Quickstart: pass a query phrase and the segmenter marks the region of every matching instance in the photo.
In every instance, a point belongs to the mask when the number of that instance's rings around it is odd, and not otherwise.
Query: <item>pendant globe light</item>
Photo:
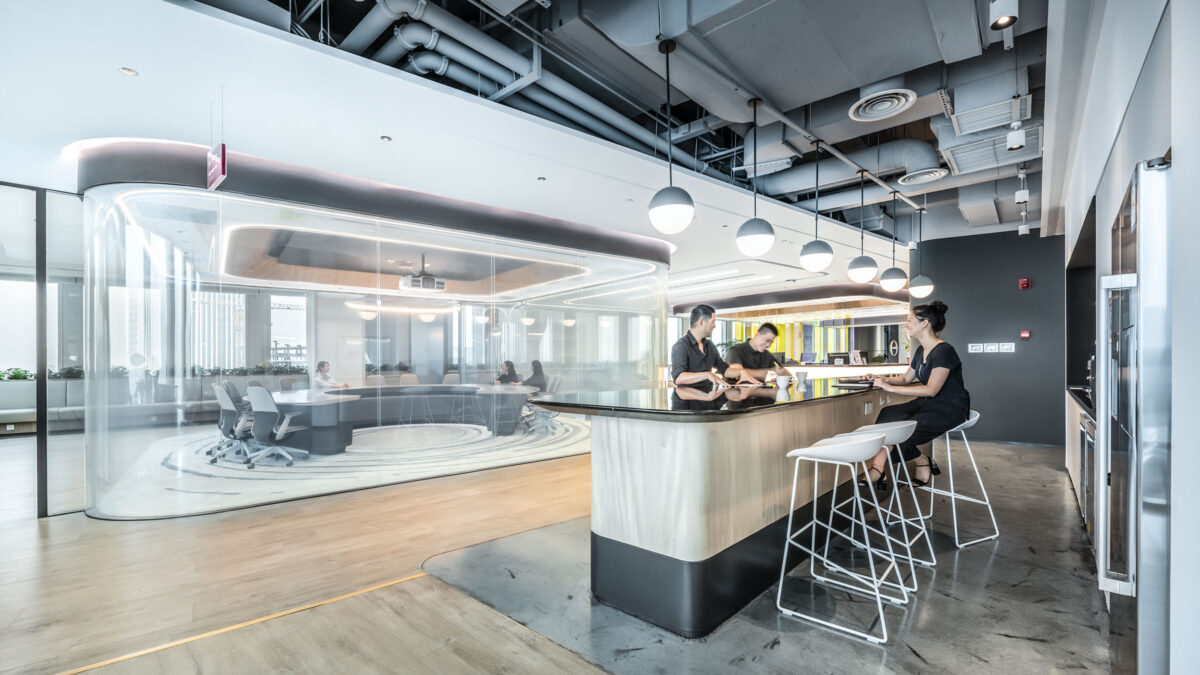
[[[892,256],[892,266],[883,272],[880,277],[880,284],[883,289],[888,292],[895,292],[900,290],[904,287],[908,280],[907,275],[902,269],[897,267],[895,263],[895,224],[893,227]],[[897,214],[896,208],[897,191],[893,191],[892,216],[894,225]]]
[[[752,183],[753,199],[753,217],[745,222],[739,227],[736,237],[736,245],[743,255],[751,257],[759,257],[768,252],[773,245],[776,236],[772,225],[765,220],[757,217],[757,109],[762,99],[754,98],[748,104],[753,108],[754,158]]]
[[[928,277],[921,273],[923,253],[920,248],[920,243],[922,235],[923,218],[924,208],[918,210],[918,215],[919,219],[918,224],[918,275],[911,280],[909,286],[909,292],[911,296],[919,299],[927,297],[932,294],[934,287],[933,281]]]
[[[668,134],[668,169],[669,185],[656,193],[649,203],[648,212],[649,218],[654,228],[664,234],[678,234],[688,227],[694,218],[695,208],[692,198],[684,189],[673,185],[673,140],[671,136],[671,97],[669,55],[676,47],[674,40],[661,40],[659,44],[659,51],[664,54],[666,61],[666,110]]]
[[[851,260],[847,268],[847,274],[852,282],[862,284],[868,283],[874,279],[878,271],[878,266],[875,260],[865,254],[865,224],[863,220],[865,209],[865,193],[864,178],[865,170],[859,170],[860,182],[860,256]]]
[[[819,238],[819,222],[820,218],[819,203],[819,183],[820,141],[815,141],[816,153],[815,176],[814,227],[814,239],[803,246],[800,253],[800,265],[807,271],[816,273],[821,272],[828,268],[832,262],[834,257],[833,250],[829,243]]]

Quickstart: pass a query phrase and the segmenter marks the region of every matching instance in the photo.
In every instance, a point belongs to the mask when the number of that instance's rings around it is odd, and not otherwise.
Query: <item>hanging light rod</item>
[[[866,178],[890,192],[896,189],[852,160],[832,146],[792,120],[769,101],[765,96],[740,83],[749,81],[699,33],[694,32],[690,35],[701,43],[720,60],[720,64],[734,75],[734,79],[717,69],[683,45],[676,44],[676,51],[684,56],[695,67],[705,72],[708,77],[722,84],[737,95],[759,100],[762,111],[798,133],[811,143],[820,142],[827,153],[842,161],[857,172],[864,172]],[[916,210],[920,208],[916,202],[901,193],[898,198]]]

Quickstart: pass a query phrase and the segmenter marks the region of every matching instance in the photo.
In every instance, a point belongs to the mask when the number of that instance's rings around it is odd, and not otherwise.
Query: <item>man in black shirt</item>
[[[699,305],[692,309],[690,320],[690,329],[672,346],[671,359],[671,371],[672,379],[676,385],[688,385],[715,386],[719,389],[727,388],[724,378],[730,366],[722,359],[717,349],[709,338],[715,326],[715,309],[708,305]],[[734,373],[733,376],[742,375],[739,381],[754,381],[740,373]]]
[[[761,325],[755,335],[744,342],[733,346],[726,352],[726,360],[729,365],[729,376],[745,374],[760,381],[765,381],[769,371],[782,369],[783,367],[768,350],[778,335],[778,328],[773,324],[768,322]]]

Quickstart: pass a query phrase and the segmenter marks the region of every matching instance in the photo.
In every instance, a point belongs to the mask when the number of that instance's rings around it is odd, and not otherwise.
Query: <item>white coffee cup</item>
[[[790,385],[791,379],[791,375],[783,375],[781,374],[776,376],[775,382],[780,390],[786,390]]]

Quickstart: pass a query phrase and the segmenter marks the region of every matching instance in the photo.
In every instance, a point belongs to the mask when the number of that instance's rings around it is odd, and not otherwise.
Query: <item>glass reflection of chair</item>
[[[227,381],[223,384],[213,383],[212,388],[219,406],[218,427],[224,439],[208,451],[211,456],[210,463],[215,464],[219,460],[231,455],[236,459],[245,459],[249,454],[247,442],[251,435],[252,418],[245,410],[240,410],[225,387],[232,384]]]
[[[435,393],[434,387],[428,386],[410,386],[401,391],[399,398],[399,419],[401,424],[431,424],[434,420],[428,398]]]
[[[305,450],[294,448],[285,448],[279,444],[295,433],[307,428],[303,426],[293,426],[291,421],[301,413],[280,413],[269,390],[259,386],[249,386],[246,391],[254,414],[251,428],[251,432],[257,448],[247,456],[245,463],[252,469],[261,458],[279,457],[285,461],[287,466],[292,466],[294,460],[293,453],[306,458],[309,453]]]
[[[280,391],[283,392],[292,391],[296,382],[297,382],[296,378],[280,378]]]
[[[451,410],[450,419],[453,424],[461,424],[486,425],[486,418],[477,391],[474,387],[458,385],[456,381],[449,389],[449,396],[451,400]]]

